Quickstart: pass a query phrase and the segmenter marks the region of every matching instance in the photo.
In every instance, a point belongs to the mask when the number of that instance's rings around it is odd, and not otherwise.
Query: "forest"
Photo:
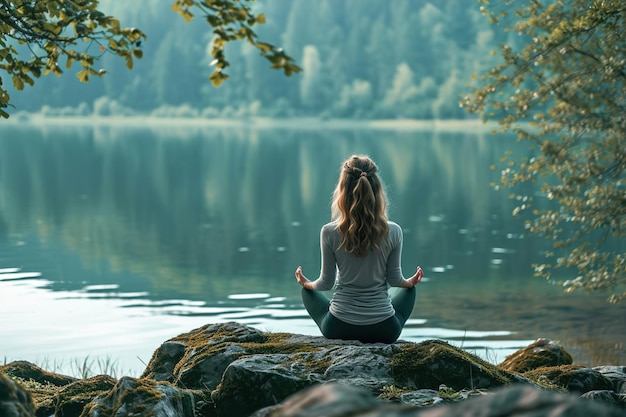
[[[82,115],[116,116],[138,114],[165,117],[304,117],[370,119],[460,119],[470,117],[458,102],[475,87],[473,75],[486,71],[497,63],[499,45],[519,42],[518,35],[489,24],[475,0],[317,0],[260,0],[253,6],[267,17],[266,24],[254,26],[261,40],[281,47],[298,62],[303,71],[290,77],[272,69],[253,47],[242,41],[227,46],[229,80],[217,89],[208,79],[211,72],[211,28],[199,18],[188,23],[171,10],[170,0],[141,0],[127,1],[101,0],[102,10],[120,19],[123,25],[137,27],[148,35],[143,47],[143,58],[129,71],[118,57],[104,53],[98,62],[108,73],[101,78],[92,78],[89,83],[81,83],[75,75],[80,70],[77,65],[65,71],[63,77],[44,76],[32,87],[27,86],[22,92],[9,89],[14,107],[11,113],[38,112],[51,116]]]

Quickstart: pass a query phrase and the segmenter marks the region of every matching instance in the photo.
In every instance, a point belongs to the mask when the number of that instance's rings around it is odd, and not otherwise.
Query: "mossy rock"
[[[210,390],[215,389],[221,381],[224,372],[229,364],[240,358],[256,354],[291,353],[316,351],[320,348],[304,343],[294,343],[287,341],[291,334],[275,333],[265,333],[253,328],[233,322],[219,324],[210,324],[180,335],[168,340],[156,350],[141,378],[148,378],[172,383],[180,387],[189,389]]]
[[[576,365],[562,365],[555,367],[545,367],[532,370],[524,373],[523,376],[543,386],[557,390],[573,392],[579,394],[599,390],[613,390],[613,383],[599,372],[592,369]]]
[[[0,373],[4,373],[12,377],[17,377],[23,380],[27,381],[31,380],[36,381],[41,384],[50,384],[58,387],[70,384],[78,380],[75,378],[47,371],[27,361],[14,361],[0,367]]]
[[[573,363],[573,358],[567,351],[556,342],[548,339],[541,338],[524,348],[519,350],[505,358],[505,360],[497,366],[503,370],[510,372],[524,373],[537,368],[550,367],[565,365],[569,365]]]
[[[123,415],[128,416],[146,417],[160,415],[167,416],[171,415],[190,416],[194,415],[194,396],[190,391],[180,389],[166,382],[159,382],[148,379],[140,379],[129,377],[122,377],[111,390],[93,399],[83,410],[81,417],[115,417]]]
[[[0,367],[0,372],[4,373],[12,379],[17,382],[31,395],[37,416],[47,417],[53,414],[55,410],[55,396],[62,388],[77,381],[77,378],[54,373],[45,370],[27,361],[14,361]]]
[[[55,404],[54,413],[57,416],[79,416],[82,412],[85,406],[91,402],[96,397],[104,394],[111,390],[115,385],[117,380],[110,376],[106,375],[99,375],[89,378],[79,380],[60,389],[56,394],[54,400]]]
[[[438,390],[442,384],[454,390],[491,388],[504,385],[513,382],[521,382],[516,376],[500,369],[476,356],[440,340],[429,340],[416,344],[408,344],[398,349],[394,354],[391,361],[393,375],[397,386],[405,386],[411,389],[429,389]]]
[[[35,416],[35,407],[30,394],[17,382],[6,375],[0,373],[0,416],[5,417],[31,417]]]

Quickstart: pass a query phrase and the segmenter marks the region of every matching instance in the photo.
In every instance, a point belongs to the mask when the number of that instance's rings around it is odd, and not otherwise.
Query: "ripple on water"
[[[267,293],[243,293],[241,294],[234,294],[228,295],[228,299],[235,300],[242,300],[259,299],[263,299],[270,298],[271,295]]]

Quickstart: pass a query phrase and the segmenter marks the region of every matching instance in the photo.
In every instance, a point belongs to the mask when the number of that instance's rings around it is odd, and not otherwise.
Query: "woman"
[[[320,235],[321,255],[321,275],[313,282],[304,276],[300,265],[295,272],[296,280],[303,287],[302,298],[305,307],[326,338],[357,340],[367,343],[392,343],[397,340],[405,323],[411,314],[415,300],[415,285],[421,281],[423,274],[420,266],[412,277],[405,279],[401,271],[402,231],[397,224],[388,220],[386,210],[387,203],[385,190],[377,172],[378,166],[368,156],[354,155],[343,163],[338,182],[333,194],[332,221],[322,227]],[[388,286],[401,287],[390,300],[388,293]],[[330,290],[334,286],[335,290],[331,301],[321,291]]]

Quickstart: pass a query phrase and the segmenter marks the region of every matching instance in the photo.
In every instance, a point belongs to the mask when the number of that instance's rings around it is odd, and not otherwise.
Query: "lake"
[[[139,375],[157,347],[167,339],[209,323],[236,321],[264,330],[320,335],[303,308],[293,270],[300,264],[310,279],[319,273],[319,228],[329,220],[331,195],[342,161],[352,153],[369,154],[378,164],[390,198],[390,217],[403,227],[405,238],[402,264],[406,276],[421,264],[426,276],[418,288],[415,310],[400,338],[417,342],[429,339],[443,339],[495,363],[539,337],[557,340],[583,365],[626,365],[626,308],[605,302],[607,294],[587,293],[563,294],[561,287],[532,276],[531,263],[540,261],[547,242],[524,234],[523,220],[510,216],[514,205],[506,191],[495,191],[489,184],[498,180],[498,171],[490,169],[508,149],[525,154],[527,150],[513,139],[494,136],[478,124],[427,123],[416,126],[369,127],[362,125],[220,123],[153,120],[117,123],[82,121],[32,122],[15,120],[0,123],[0,361],[28,360],[51,370],[74,374],[79,363],[111,362],[123,374]]]

